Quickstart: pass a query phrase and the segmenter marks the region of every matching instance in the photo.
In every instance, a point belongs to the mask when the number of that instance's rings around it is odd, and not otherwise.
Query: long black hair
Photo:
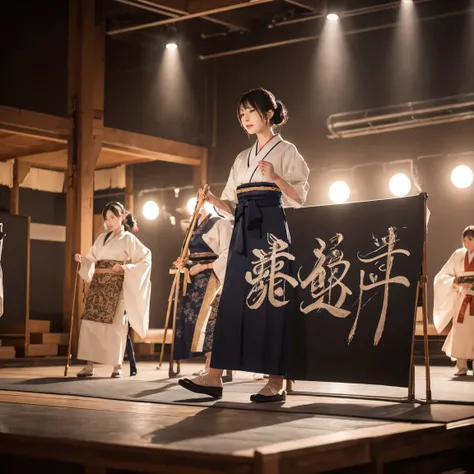
[[[124,219],[123,223],[125,230],[130,231],[136,232],[139,230],[136,221],[131,213],[125,209],[125,208],[120,202],[115,201],[107,203],[102,211],[102,215],[105,221],[106,215],[109,210],[118,218],[122,218],[123,215],[125,215],[125,219]]]

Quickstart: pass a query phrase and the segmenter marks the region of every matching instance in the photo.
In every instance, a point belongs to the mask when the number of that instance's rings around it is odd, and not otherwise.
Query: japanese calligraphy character
[[[384,279],[379,281],[379,275],[375,273],[369,273],[369,282],[365,284],[365,270],[360,270],[360,294],[359,294],[357,315],[352,328],[348,337],[348,344],[352,341],[356,332],[358,321],[362,307],[363,293],[366,291],[383,286],[384,290],[382,308],[379,321],[374,336],[374,346],[377,346],[380,341],[383,334],[388,306],[390,284],[400,284],[409,287],[410,283],[406,277],[402,276],[391,277],[391,273],[394,260],[394,255],[398,254],[408,256],[410,256],[410,252],[403,249],[395,249],[395,245],[397,241],[396,228],[388,227],[388,235],[380,240],[374,237],[373,238],[376,249],[366,255],[358,256],[359,260],[363,263],[374,263],[378,271],[383,273]]]
[[[244,279],[253,286],[247,297],[247,306],[251,309],[256,309],[261,306],[268,294],[268,301],[275,307],[285,306],[290,300],[285,299],[285,284],[288,283],[293,287],[297,286],[297,280],[281,271],[285,265],[285,259],[290,260],[295,260],[294,256],[285,250],[289,247],[288,243],[276,237],[272,234],[268,234],[269,251],[265,252],[263,249],[254,249],[253,254],[259,259],[251,262],[254,266],[251,272],[247,272]]]
[[[298,272],[298,278],[304,290],[310,284],[311,295],[314,301],[305,307],[303,301],[300,306],[301,311],[306,314],[314,310],[320,311],[324,309],[334,316],[340,318],[346,318],[351,312],[341,308],[344,303],[347,296],[352,294],[351,290],[342,282],[350,268],[350,263],[344,259],[344,255],[342,251],[337,248],[344,238],[342,234],[337,233],[330,241],[331,246],[326,254],[326,243],[321,238],[316,238],[320,248],[313,249],[313,253],[316,258],[316,262],[310,274],[304,279],[300,278],[301,266]],[[332,302],[335,297],[336,289],[338,289],[339,295],[336,302]]]

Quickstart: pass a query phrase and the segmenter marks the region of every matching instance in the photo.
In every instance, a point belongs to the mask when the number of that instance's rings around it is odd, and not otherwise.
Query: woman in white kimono
[[[206,374],[212,344],[216,313],[215,309],[218,304],[220,289],[224,281],[228,252],[232,231],[232,225],[228,220],[213,216],[206,210],[206,206],[202,206],[198,222],[189,243],[189,256],[186,263],[189,270],[190,280],[186,288],[186,295],[182,296],[179,302],[176,324],[174,351],[174,360],[181,360],[205,354],[206,358],[206,366],[202,372]]]
[[[291,336],[291,326],[295,310],[294,287],[298,284],[292,267],[291,240],[282,205],[301,207],[305,202],[309,187],[308,182],[309,170],[304,159],[298,152],[295,146],[274,133],[274,128],[287,122],[287,112],[285,106],[269,91],[259,88],[250,91],[243,96],[237,106],[238,121],[249,135],[256,135],[257,139],[254,145],[237,156],[221,198],[208,193],[208,201],[217,208],[234,215],[235,222],[230,246],[225,280],[220,301],[214,336],[210,370],[208,374],[194,379],[183,379],[178,382],[185,388],[196,393],[203,393],[219,399],[222,395],[222,374],[224,369],[270,374],[268,382],[259,392],[249,397],[252,402],[273,402],[285,400],[286,394],[282,389],[284,377],[288,371]]]
[[[93,376],[95,362],[114,366],[112,377],[119,377],[123,374],[121,368],[129,325],[143,338],[148,330],[151,286],[150,278],[151,268],[151,252],[129,231],[136,225],[130,213],[118,202],[107,203],[103,210],[104,224],[108,232],[101,234],[85,256],[75,254],[75,260],[81,263],[79,274],[87,282],[91,282],[86,299],[79,336],[78,359],[88,361],[87,365],[76,375],[80,377]]]
[[[452,320],[453,324],[442,350],[450,357],[457,360],[457,369],[456,376],[467,376],[468,368],[467,361],[474,358],[474,226],[468,226],[463,232],[462,237],[463,247],[455,251],[441,270],[436,276],[434,282],[434,325],[440,334]]]

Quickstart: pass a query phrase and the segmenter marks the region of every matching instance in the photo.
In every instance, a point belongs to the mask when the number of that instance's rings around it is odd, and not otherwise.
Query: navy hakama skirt
[[[215,329],[211,363],[211,367],[219,369],[238,370],[275,375],[285,375],[288,371],[291,337],[291,325],[295,309],[295,288],[297,284],[293,271],[290,235],[281,201],[281,191],[274,183],[249,183],[237,187],[238,203],[235,212],[235,222],[230,247],[225,280],[222,292]]]

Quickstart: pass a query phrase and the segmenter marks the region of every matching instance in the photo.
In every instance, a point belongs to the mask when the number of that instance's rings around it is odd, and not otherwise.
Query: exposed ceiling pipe
[[[125,4],[137,8],[172,18],[179,18],[188,14],[186,11],[179,10],[156,3],[143,0],[114,0],[115,2]],[[223,20],[208,16],[203,16],[202,19],[207,21],[227,27],[231,31],[243,31],[250,32],[248,28]]]
[[[319,39],[322,35],[318,34],[303,37],[261,44],[248,47],[225,51],[217,53],[213,53],[199,56],[199,59],[204,60],[214,59],[234,55],[289,45],[312,41]],[[341,33],[345,36],[350,36],[369,32],[385,30],[393,28],[397,26],[398,22],[394,22],[374,26],[350,30]],[[457,16],[468,13],[474,12],[474,8],[469,8],[461,10],[430,16],[414,20],[415,23],[421,22],[419,23]]]
[[[300,8],[304,9],[308,11],[315,12],[317,11],[316,8],[310,6],[306,4],[296,0],[284,0],[284,2]]]
[[[382,11],[399,8],[400,6],[400,0],[394,1],[381,5],[376,5],[338,12],[339,17],[342,18],[352,17],[366,14],[375,13]],[[327,16],[328,11],[324,10],[314,14],[301,16],[297,18],[275,22],[268,25],[268,29],[286,26],[302,22],[311,21],[315,21]],[[413,0],[413,3],[420,3],[431,2],[434,0]]]
[[[172,17],[176,17],[180,16],[180,15],[172,13],[168,11],[159,9],[155,6],[153,7],[142,4],[137,0],[138,1],[126,0],[114,0],[115,2],[123,4],[144,10],[148,11],[165,16]]]
[[[212,23],[218,24],[227,27],[231,31],[245,31],[249,33],[250,29],[238,24],[220,19],[210,16],[203,16],[202,19]],[[147,0],[136,0],[140,2],[140,3],[157,5],[160,8],[179,15],[180,16],[188,15],[189,13],[187,11],[173,8],[159,3],[154,3]]]
[[[115,35],[149,28],[177,22],[185,21],[197,18],[202,18],[206,16],[222,13],[234,10],[275,1],[276,0],[251,0],[245,2],[212,9],[195,13],[183,15],[183,16],[142,24],[129,27],[115,29],[106,33],[109,35]]]
[[[463,95],[409,103],[396,106],[373,109],[365,111],[336,114],[331,115],[326,122],[329,133],[328,138],[350,138],[417,128],[426,126],[456,122],[474,119],[474,94]],[[398,112],[387,112],[397,108],[402,109]],[[442,105],[435,105],[443,102],[448,102]]]

